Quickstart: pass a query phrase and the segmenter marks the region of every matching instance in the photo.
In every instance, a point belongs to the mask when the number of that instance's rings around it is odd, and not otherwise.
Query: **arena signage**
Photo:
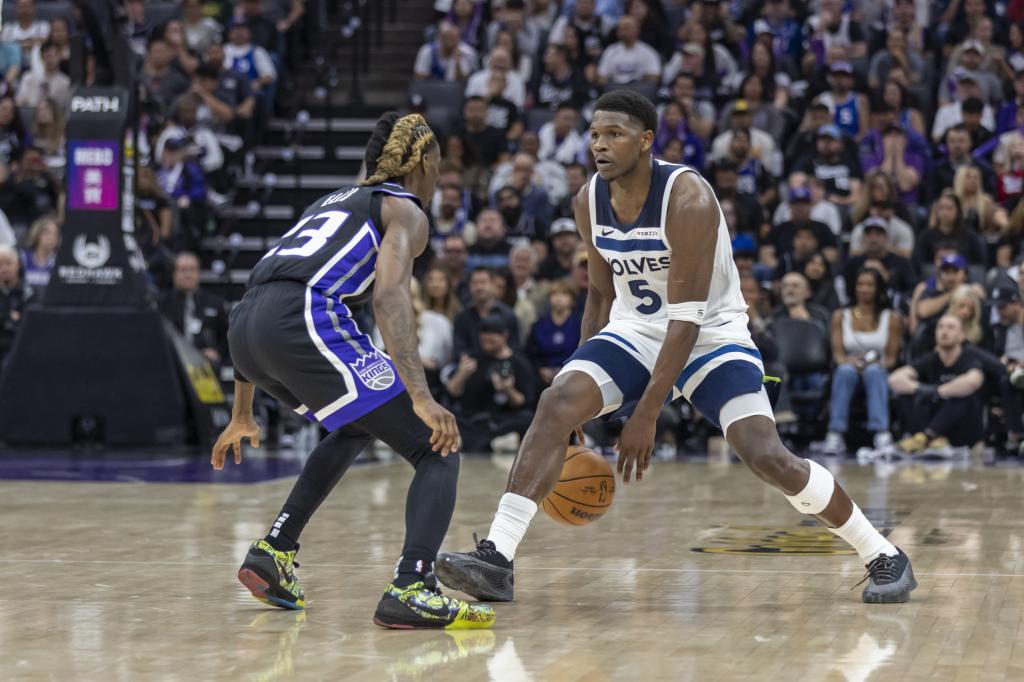
[[[144,278],[146,264],[135,237],[135,125],[138,108],[127,87],[76,87],[72,93],[66,127],[66,208],[60,248],[41,304],[28,307],[0,378],[0,440],[21,445],[69,445],[77,443],[129,446],[192,442],[209,444],[230,417],[216,374],[206,359],[177,333],[152,306]],[[133,87],[135,80],[128,44],[114,29],[108,34],[117,82]],[[73,386],[75,390],[48,390],[53,386]],[[98,3],[80,3],[85,9]]]
[[[118,196],[120,189],[120,144],[116,141],[86,140],[72,140],[68,142],[67,203],[69,209],[85,211],[115,211],[118,207]]]
[[[145,265],[134,236],[134,147],[128,122],[128,92],[119,88],[78,88],[72,98],[67,128],[66,215],[62,242],[52,280],[46,291],[46,303],[50,305],[123,305],[138,306],[145,300],[145,288],[142,276]]]
[[[72,96],[70,111],[74,113],[119,113],[121,110],[121,98],[117,97],[97,96]]]

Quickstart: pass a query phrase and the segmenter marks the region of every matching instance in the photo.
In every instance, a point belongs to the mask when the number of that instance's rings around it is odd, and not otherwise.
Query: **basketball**
[[[567,450],[565,460],[559,480],[554,489],[542,502],[542,507],[549,517],[562,524],[577,526],[588,524],[602,517],[612,503],[615,490],[615,480],[611,467],[602,456],[590,449],[572,444]]]

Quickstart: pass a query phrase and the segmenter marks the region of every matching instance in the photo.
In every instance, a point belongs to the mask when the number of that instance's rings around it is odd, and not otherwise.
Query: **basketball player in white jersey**
[[[628,91],[614,91],[599,98],[589,132],[598,174],[577,194],[574,204],[577,226],[588,246],[589,290],[584,313],[580,347],[542,396],[534,420],[525,437],[488,536],[472,552],[440,554],[434,568],[442,583],[486,601],[505,601],[513,599],[512,560],[539,503],[556,486],[570,434],[583,422],[637,400],[618,442],[618,469],[625,483],[642,478],[649,465],[658,413],[666,400],[684,396],[713,423],[720,425],[729,443],[754,474],[783,493],[796,510],[814,516],[855,548],[868,571],[862,598],[867,603],[905,602],[916,585],[909,558],[877,531],[824,467],[791,454],[778,437],[770,402],[763,386],[763,364],[747,329],[747,318],[726,224],[712,187],[692,168],[653,161],[651,147],[657,124],[656,110],[646,98]]]

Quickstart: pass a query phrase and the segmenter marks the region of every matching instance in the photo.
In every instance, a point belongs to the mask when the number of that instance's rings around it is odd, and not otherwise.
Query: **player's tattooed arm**
[[[672,187],[666,219],[665,234],[672,251],[667,287],[668,304],[707,301],[714,267],[720,217],[718,203],[710,187],[694,173],[682,173]],[[637,480],[641,479],[644,470],[648,468],[655,437],[655,423],[665,400],[683,369],[697,340],[699,325],[689,321],[669,319],[665,340],[657,357],[650,381],[620,437],[618,470],[622,473],[624,482],[628,482],[635,463]]]
[[[410,289],[413,261],[426,247],[428,236],[428,223],[426,215],[407,200],[386,197],[382,203],[382,217],[385,233],[378,251],[373,300],[375,318],[386,347],[411,398],[415,401],[431,397],[418,351],[417,326]]]
[[[408,200],[384,197],[381,210],[384,234],[377,256],[373,303],[376,320],[388,352],[413,402],[414,411],[432,431],[430,443],[434,450],[445,456],[460,449],[461,441],[454,416],[438,404],[431,396],[418,350],[418,330],[410,289],[413,261],[426,247],[428,239],[428,222],[425,214]]]
[[[591,226],[589,208],[589,182],[578,191],[574,198],[573,205],[576,224],[588,251],[588,293],[582,318],[580,346],[608,324],[612,304],[615,298],[612,271],[595,247],[591,235]]]

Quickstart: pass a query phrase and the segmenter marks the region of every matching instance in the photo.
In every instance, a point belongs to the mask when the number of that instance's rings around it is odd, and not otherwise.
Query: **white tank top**
[[[889,335],[890,310],[886,309],[882,311],[879,317],[877,330],[868,332],[858,331],[853,328],[851,308],[843,309],[842,335],[843,345],[848,354],[861,355],[873,350],[880,355],[884,355]]]
[[[668,303],[667,282],[672,251],[665,236],[666,216],[671,189],[676,178],[684,172],[692,172],[703,179],[695,170],[685,166],[654,161],[648,196],[639,217],[633,224],[625,225],[618,222],[612,209],[608,183],[596,175],[590,182],[589,193],[592,237],[595,247],[611,268],[616,296],[610,312],[610,320],[634,320],[658,327],[664,333],[668,320],[665,307]],[[747,306],[740,289],[738,272],[734,263],[727,224],[719,209],[720,218],[713,273],[702,327],[713,327],[727,323],[746,314]]]

